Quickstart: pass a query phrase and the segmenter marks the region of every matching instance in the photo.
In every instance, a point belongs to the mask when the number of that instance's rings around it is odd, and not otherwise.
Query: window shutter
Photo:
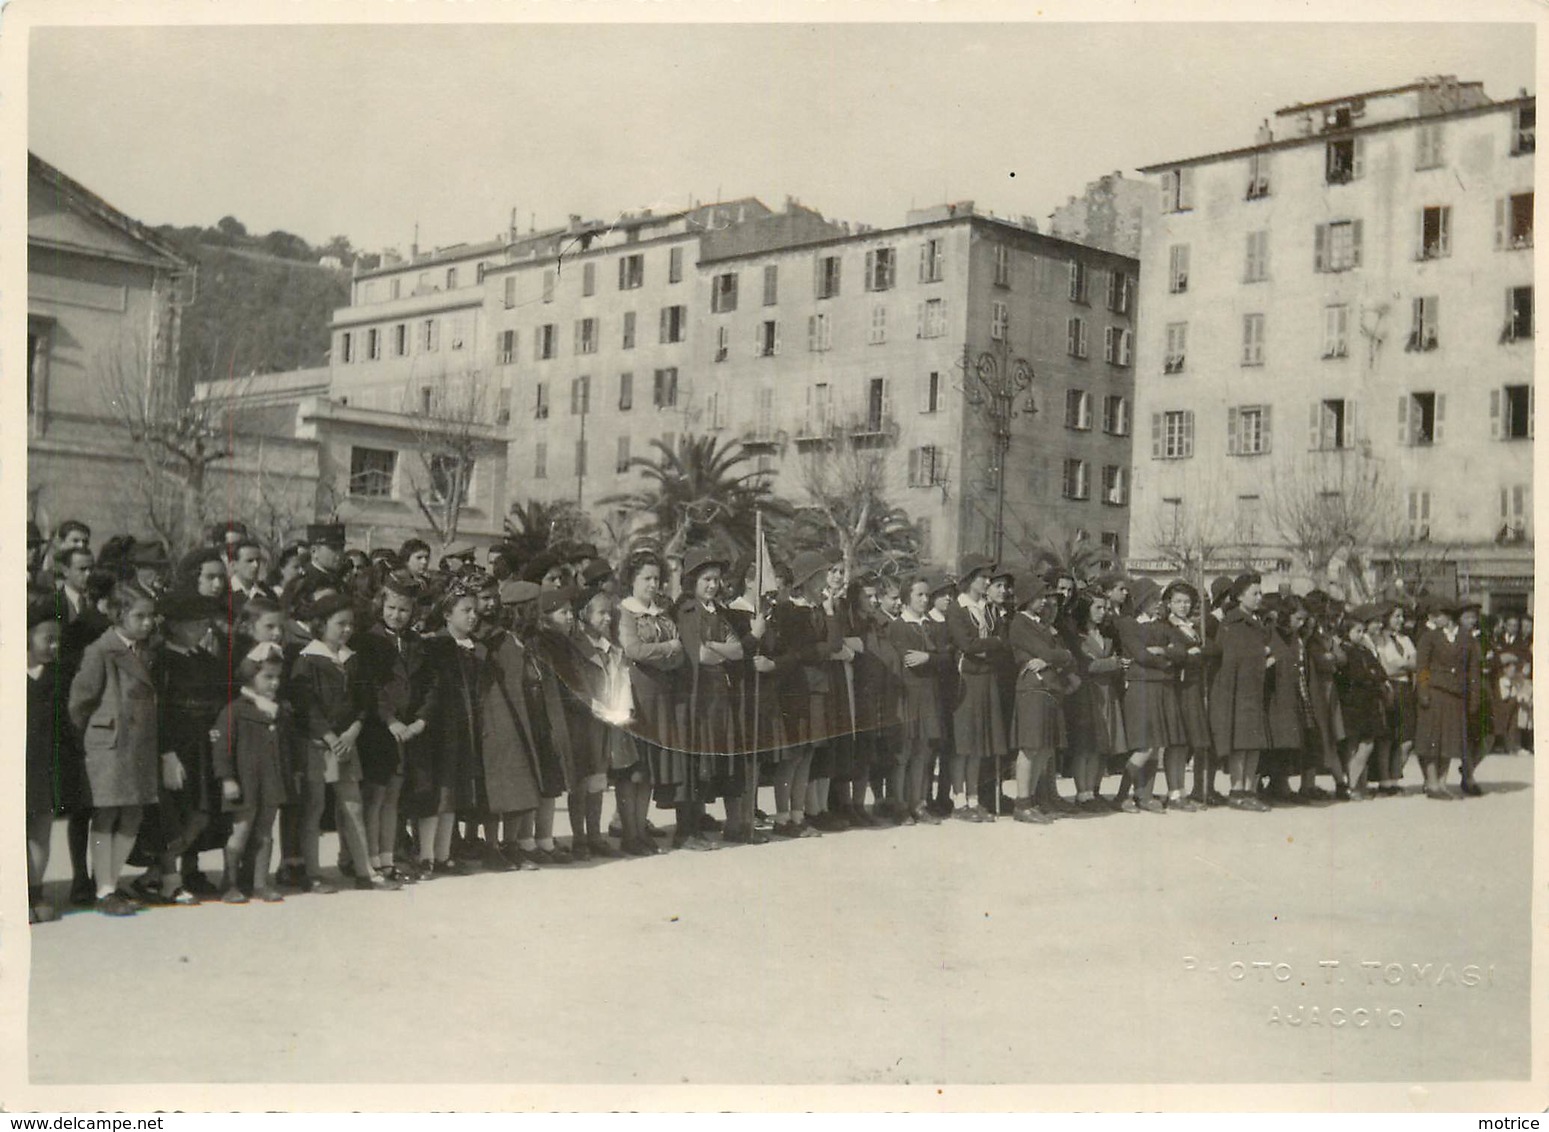
[[[1509,523],[1510,519],[1509,502],[1509,489],[1504,487],[1499,490],[1499,512],[1502,523]]]
[[[1319,450],[1321,446],[1323,410],[1321,402],[1315,401],[1310,405],[1309,424],[1309,450]]]
[[[1490,391],[1489,409],[1490,415],[1490,435],[1492,440],[1499,440],[1503,438],[1502,399],[1503,394],[1501,388],[1495,388]]]
[[[774,332],[773,351],[776,356],[780,353],[781,345],[780,323],[777,319],[774,324]]]
[[[925,309],[925,304],[922,302],[917,305],[917,338],[924,338]]]
[[[1441,254],[1450,254],[1450,228],[1451,206],[1444,206],[1439,209],[1438,242]]]
[[[1360,268],[1362,261],[1362,233],[1363,223],[1359,218],[1351,222],[1351,266]]]
[[[1072,355],[1077,355],[1078,333],[1078,319],[1072,317],[1067,319],[1067,352]]]
[[[1495,201],[1495,226],[1494,245],[1495,249],[1500,250],[1506,246],[1507,218],[1508,214],[1508,199],[1498,197]]]
[[[1194,425],[1195,419],[1193,410],[1186,410],[1184,416],[1184,431],[1185,445],[1184,454],[1191,457],[1194,451]]]
[[[1163,457],[1163,413],[1153,413],[1151,420],[1152,444],[1152,459],[1158,459]]]
[[[893,382],[889,379],[883,378],[882,415],[884,426],[892,417],[892,404]]]
[[[1178,193],[1180,210],[1192,209],[1193,179],[1194,170],[1190,168],[1182,168],[1178,174]]]
[[[921,484],[920,465],[921,452],[919,448],[913,448],[909,451],[908,462],[908,483],[912,486],[917,486]]]
[[[1120,364],[1124,366],[1131,366],[1133,353],[1132,348],[1132,332],[1126,329],[1120,331]]]
[[[1240,413],[1238,408],[1230,407],[1228,411],[1227,455],[1237,455],[1240,451],[1240,439],[1239,435],[1240,423]]]
[[[1535,393],[1535,387],[1530,385],[1528,392],[1528,405],[1527,436],[1531,439],[1534,435]]]
[[[1359,404],[1352,400],[1345,400],[1345,448],[1352,448],[1357,445],[1362,435]]]
[[[1403,445],[1409,445],[1412,441],[1410,430],[1409,413],[1411,398],[1407,395],[1401,395],[1398,404],[1398,444]]]
[[[865,290],[874,290],[876,279],[876,250],[866,252],[865,269]]]
[[[660,312],[659,325],[659,340],[663,343],[668,342],[668,327],[669,323],[668,316],[669,308],[663,307]]]
[[[814,351],[818,349],[817,326],[817,316],[811,314],[808,321],[808,329],[809,351]]]
[[[1087,327],[1085,321],[1078,319],[1079,341],[1078,340],[1079,356],[1084,357],[1088,356],[1088,342]]]
[[[1438,393],[1435,398],[1434,409],[1432,442],[1437,445],[1442,441],[1444,432],[1446,401],[1446,394]]]
[[[1414,258],[1418,260],[1426,258],[1425,235],[1425,218],[1426,210],[1423,206],[1416,214],[1416,225],[1414,251]]]
[[[1261,408],[1261,443],[1260,452],[1269,453],[1272,448],[1272,405],[1265,404]]]
[[[1255,323],[1252,315],[1245,315],[1243,321],[1242,361],[1246,363],[1253,361],[1253,347],[1255,335]]]
[[[1352,160],[1351,173],[1352,179],[1358,179],[1362,177],[1364,172],[1365,152],[1365,137],[1358,136],[1353,139],[1352,150]]]
[[[1162,213],[1174,212],[1175,203],[1177,196],[1177,175],[1173,170],[1163,171],[1161,184],[1162,202]]]
[[[1323,273],[1328,270],[1328,234],[1329,230],[1327,224],[1318,224],[1315,228],[1315,272]]]

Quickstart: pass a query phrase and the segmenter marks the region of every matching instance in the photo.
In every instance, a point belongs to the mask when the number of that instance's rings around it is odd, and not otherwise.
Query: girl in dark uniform
[[[1417,657],[1415,644],[1405,631],[1406,611],[1396,604],[1388,613],[1383,628],[1374,638],[1378,658],[1382,665],[1388,682],[1390,702],[1387,774],[1377,787],[1378,794],[1395,795],[1401,793],[1405,768],[1414,746],[1417,710],[1415,684]]]
[[[1131,662],[1124,703],[1124,715],[1129,742],[1134,751],[1128,765],[1136,796],[1121,803],[1126,812],[1164,813],[1167,807],[1152,794],[1158,764],[1168,747],[1188,745],[1178,698],[1178,678],[1185,652],[1162,619],[1163,602],[1160,588],[1149,578],[1140,578],[1133,587],[1132,600],[1136,615],[1119,619],[1119,645]]]
[[[746,789],[740,733],[734,699],[731,669],[745,660],[742,641],[718,604],[725,561],[708,548],[692,548],[685,557],[682,585],[693,600],[679,615],[678,627],[689,668],[688,747],[693,765],[688,802],[679,804],[675,845],[700,850],[715,844],[706,837],[705,802],[714,792],[726,797],[728,824],[740,834],[744,829],[737,816],[739,802]]]
[[[927,775],[943,736],[944,713],[940,701],[941,640],[929,627],[931,578],[921,575],[908,581],[904,609],[885,629],[899,691],[899,747],[889,793],[900,802],[900,820],[905,824],[938,824],[941,819],[927,810]]]
[[[1077,598],[1073,607],[1074,622],[1078,627],[1073,653],[1081,683],[1065,703],[1077,807],[1088,814],[1101,813],[1109,809],[1100,796],[1101,781],[1111,762],[1124,759],[1130,750],[1123,715],[1125,676],[1131,662],[1120,654],[1111,630],[1110,608],[1107,597],[1094,589]]]
[[[1012,618],[1008,631],[1009,647],[1017,669],[1014,740],[1017,751],[1015,770],[1016,787],[1014,820],[1046,825],[1055,819],[1053,813],[1033,800],[1039,781],[1046,772],[1051,773],[1054,753],[1066,743],[1064,712],[1060,702],[1069,687],[1075,659],[1064,646],[1052,623],[1060,608],[1055,594],[1045,592],[1041,580],[1031,574],[1017,578],[1016,591],[1022,609]]]
[[[420,750],[406,762],[405,806],[418,820],[419,869],[422,876],[460,875],[470,871],[466,864],[452,861],[451,846],[460,801],[480,792],[481,780],[479,769],[481,730],[479,707],[482,647],[472,637],[477,623],[477,599],[472,590],[454,581],[439,602],[435,611],[444,627],[424,640],[425,662],[436,691],[435,710]]]
[[[986,597],[995,566],[984,556],[968,555],[961,564],[958,600],[947,609],[947,621],[953,645],[958,652],[961,684],[953,718],[955,750],[951,773],[955,818],[975,822],[992,822],[994,817],[978,797],[981,759],[1006,754],[1009,735],[997,675],[1008,649],[997,608]]]
[[[634,705],[634,734],[644,760],[651,786],[669,806],[687,771],[677,728],[677,701],[679,697],[680,675],[685,663],[683,646],[675,623],[657,601],[663,574],[662,560],[649,552],[633,556],[625,565],[620,578],[629,594],[619,603],[619,643],[629,664]],[[651,792],[636,790],[636,828],[646,831]],[[642,833],[642,843],[649,845],[649,838]]]
[[[1352,800],[1364,800],[1368,795],[1362,781],[1376,743],[1388,738],[1388,684],[1385,672],[1377,656],[1372,634],[1381,631],[1386,612],[1381,606],[1365,605],[1351,611],[1344,660],[1335,678],[1344,724],[1350,748],[1346,770]]]
[[[41,602],[28,608],[26,782],[25,780],[28,864],[29,923],[56,920],[57,912],[43,896],[43,881],[48,864],[53,818],[64,811],[62,788],[65,762],[76,758],[71,728],[59,726],[59,651],[60,627],[53,608]]]
[[[1220,666],[1213,681],[1209,706],[1216,751],[1227,758],[1232,791],[1227,805],[1251,812],[1266,812],[1269,807],[1255,797],[1258,757],[1267,740],[1264,701],[1269,659],[1269,632],[1257,615],[1263,599],[1260,576],[1249,573],[1238,576],[1230,591],[1235,605],[1223,616],[1218,638],[1221,646]]]
[[[734,669],[733,684],[746,758],[740,761],[746,785],[739,799],[739,813],[735,823],[729,813],[723,841],[756,844],[768,843],[769,837],[755,827],[757,785],[765,765],[777,763],[786,744],[780,704],[780,681],[783,675],[782,658],[769,614],[773,611],[772,595],[758,594],[759,576],[757,566],[751,563],[744,572],[743,592],[720,608],[743,644],[744,660]]]
[[[222,709],[214,722],[213,773],[220,783],[223,810],[233,822],[225,848],[224,903],[243,904],[252,896],[268,904],[284,900],[273,883],[270,870],[278,809],[294,795],[293,759],[296,736],[291,708],[277,700],[284,664],[278,644],[257,644],[238,664],[239,695]]]
[[[787,597],[778,604],[772,615],[777,638],[790,659],[782,692],[783,725],[789,746],[777,769],[775,836],[790,838],[820,835],[806,820],[809,776],[813,766],[815,747],[829,739],[831,680],[831,663],[842,658],[845,652],[837,620],[827,615],[821,604],[828,563],[824,556],[813,551],[800,554],[792,564],[792,588]]]

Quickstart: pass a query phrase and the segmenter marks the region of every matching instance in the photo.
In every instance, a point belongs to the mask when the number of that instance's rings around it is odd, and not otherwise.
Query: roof
[[[1413,126],[1418,124],[1458,119],[1509,110],[1536,104],[1536,96],[1529,95],[1435,114],[1396,119],[1313,134],[1280,139],[1274,141],[1200,155],[1163,161],[1136,168],[1138,172],[1148,174],[1168,169],[1199,165],[1258,153],[1289,149],[1305,145],[1320,145],[1329,141]]]
[[[1330,106],[1434,88],[1435,82],[1429,79],[1419,79],[1412,82],[1399,86],[1344,95],[1323,100],[1294,104],[1274,111],[1276,116],[1292,115]],[[1482,81],[1461,81],[1453,80],[1451,85],[1461,88],[1470,87],[1482,87]]]
[[[152,258],[162,259],[171,270],[191,270],[193,265],[180,253],[172,242],[113,206],[59,169],[29,150],[29,175],[38,177],[56,189],[73,206],[146,248]]]

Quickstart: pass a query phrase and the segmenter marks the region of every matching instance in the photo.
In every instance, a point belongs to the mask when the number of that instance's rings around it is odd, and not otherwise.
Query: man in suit
[[[272,591],[260,580],[262,561],[262,550],[257,542],[247,537],[226,544],[225,549],[232,609],[238,612],[247,601],[256,596],[273,597]]]
[[[345,545],[345,528],[343,524],[322,524],[308,528],[310,556],[297,573],[284,587],[281,604],[288,611],[293,611],[298,594],[310,592],[325,584],[336,589],[342,584],[340,576]]]

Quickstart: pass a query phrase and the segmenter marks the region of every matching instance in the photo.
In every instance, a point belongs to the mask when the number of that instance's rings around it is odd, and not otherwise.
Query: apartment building
[[[1137,346],[1136,415],[1145,440],[1136,456],[1133,533],[1136,569],[1164,572],[1176,565],[1172,534],[1206,528],[1220,566],[1253,563],[1275,584],[1324,584],[1328,577],[1308,577],[1306,543],[1286,517],[1322,505],[1349,527],[1369,518],[1367,583],[1425,560],[1452,564],[1460,587],[1493,608],[1527,607],[1532,589],[1533,283],[1533,169],[1536,100],[1528,95],[1492,102],[1479,83],[1445,77],[1283,108],[1260,127],[1252,146],[1148,165],[1157,190],[1146,216],[1140,287],[1145,319]]]

